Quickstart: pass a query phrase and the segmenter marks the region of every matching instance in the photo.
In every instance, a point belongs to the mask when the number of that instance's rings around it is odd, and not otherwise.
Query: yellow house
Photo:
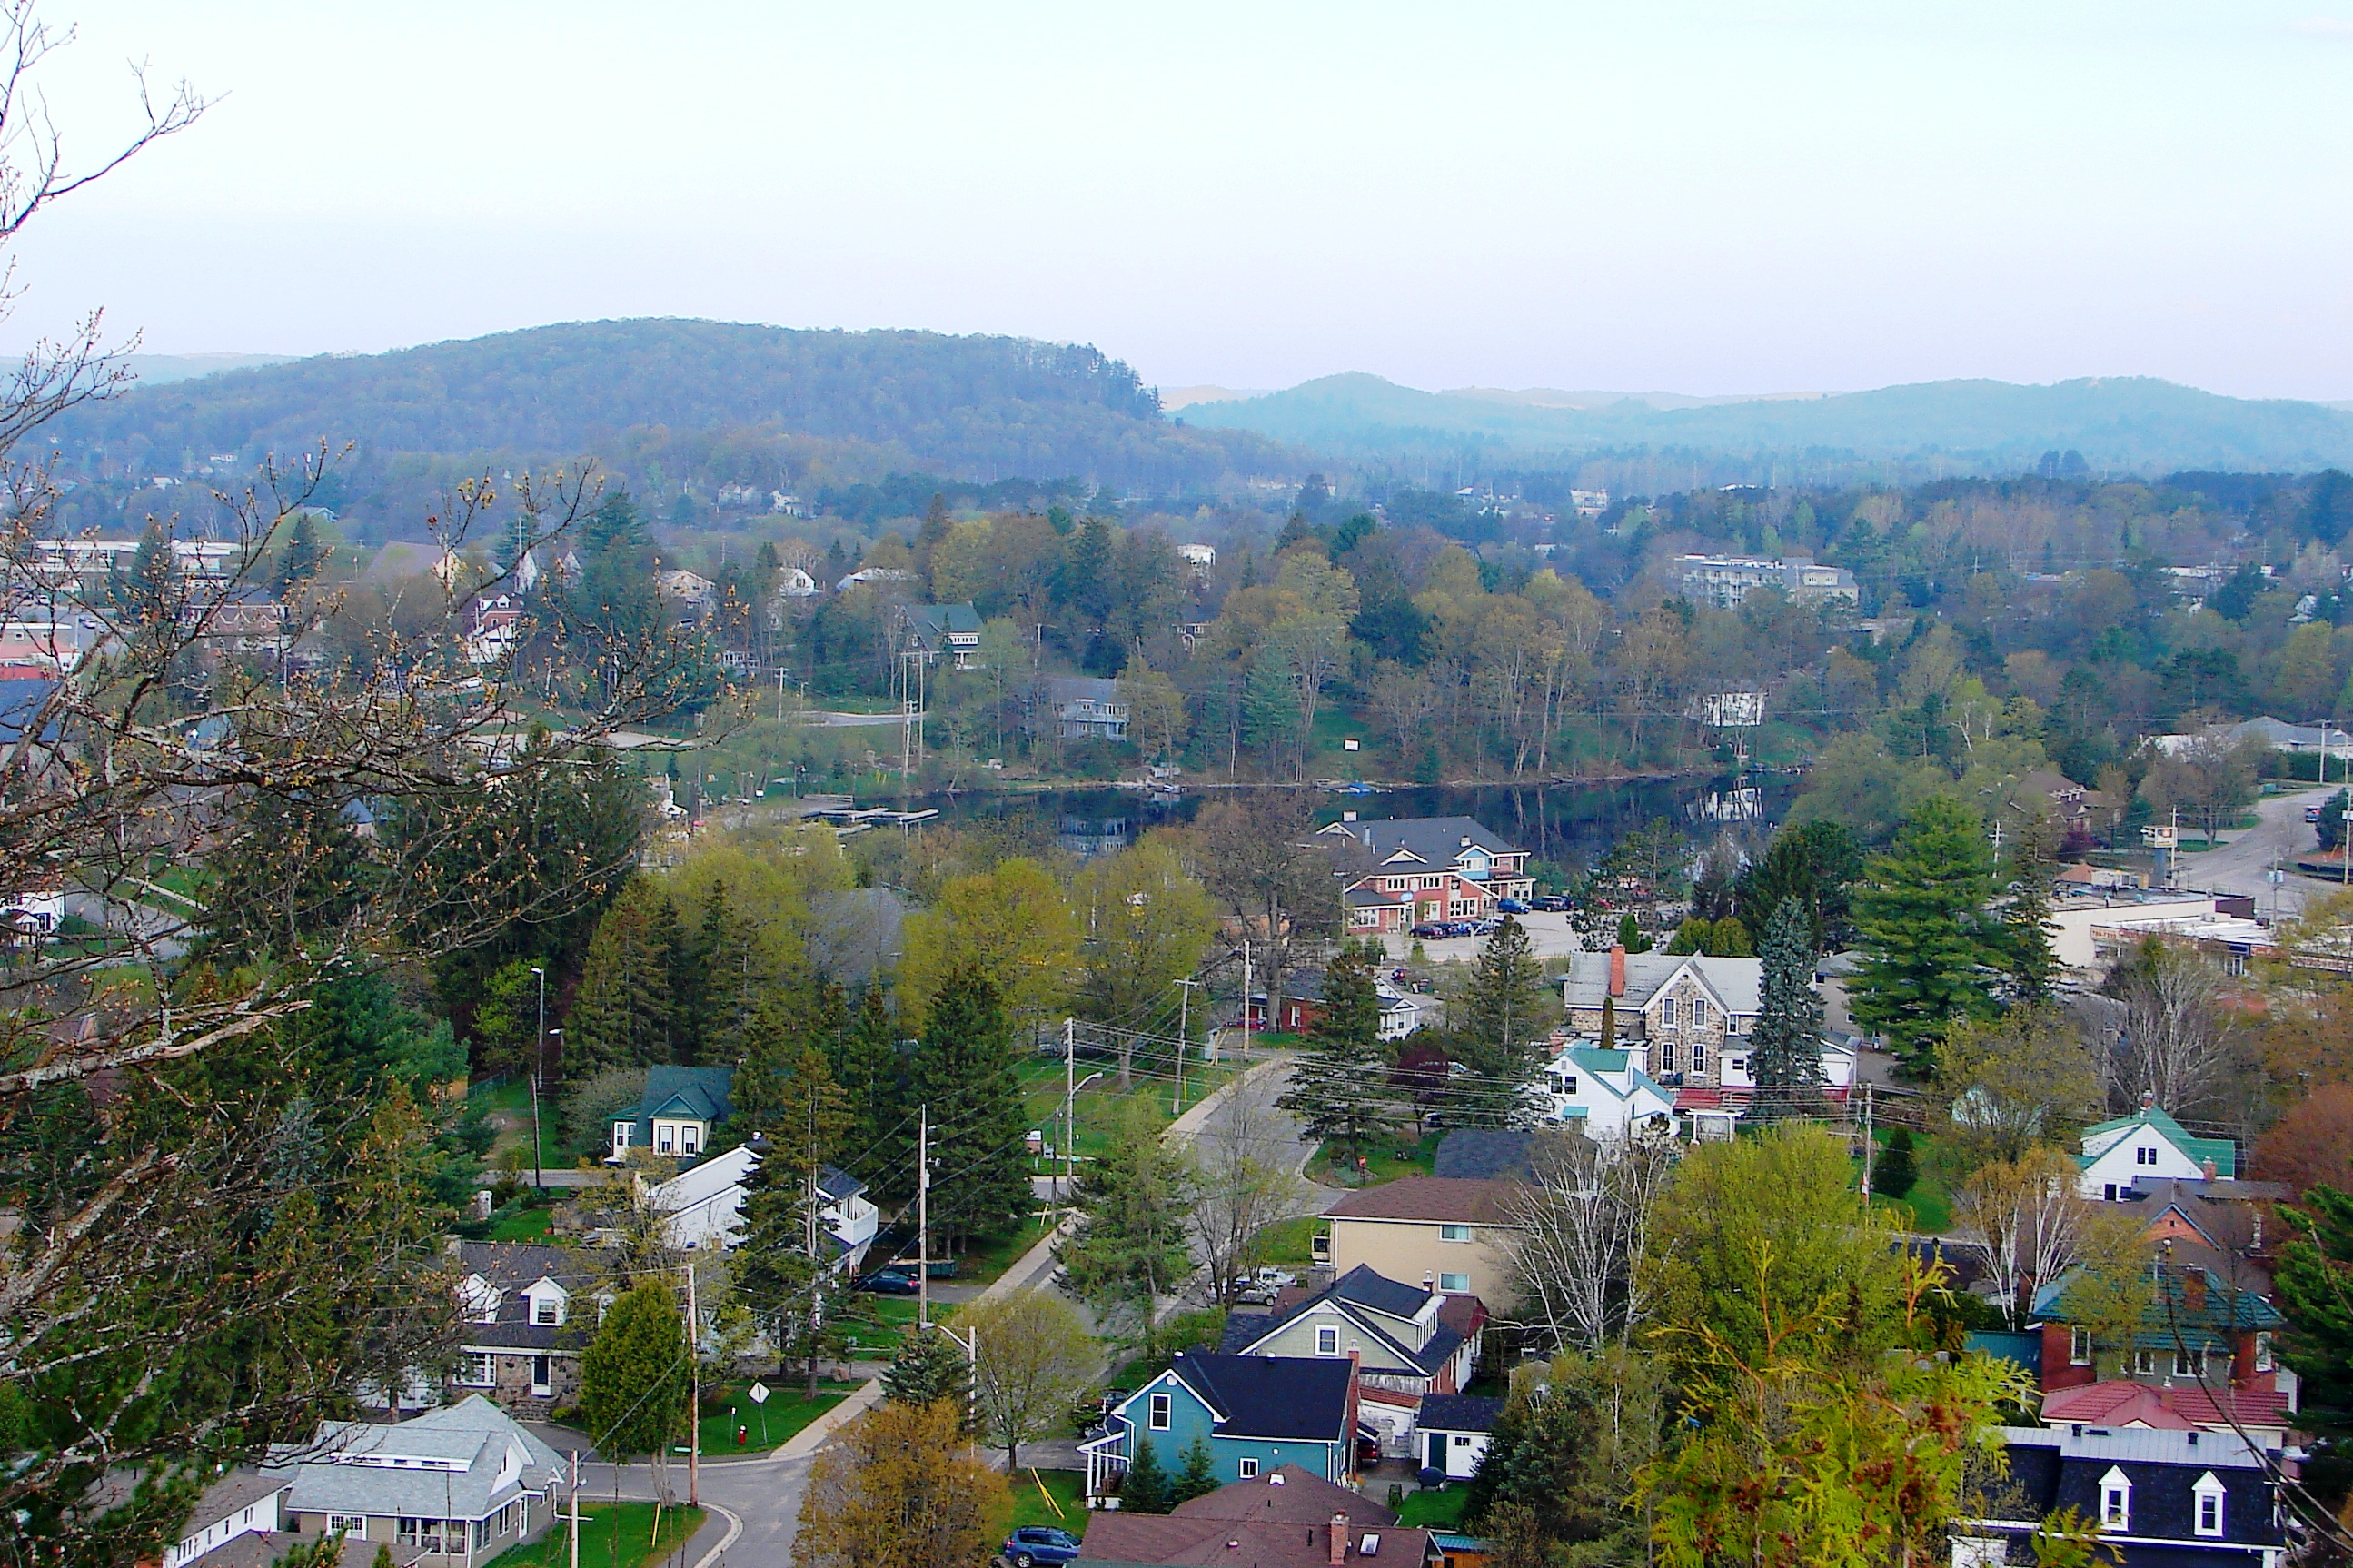
[[[1351,1192],[1326,1209],[1327,1236],[1319,1237],[1335,1278],[1365,1266],[1384,1277],[1448,1295],[1474,1295],[1497,1309],[1509,1300],[1510,1222],[1505,1201],[1516,1184],[1498,1179],[1415,1176]]]

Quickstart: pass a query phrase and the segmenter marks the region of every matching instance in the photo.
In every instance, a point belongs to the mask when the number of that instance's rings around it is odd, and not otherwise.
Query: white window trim
[[[1238,1475],[1240,1479],[1256,1479],[1259,1474],[1259,1461],[1254,1458],[1244,1457],[1238,1459]]]
[[[1166,1393],[1154,1393],[1148,1395],[1147,1409],[1147,1428],[1153,1431],[1170,1431],[1173,1418],[1173,1396]]]
[[[1451,1243],[1467,1243],[1472,1239],[1472,1226],[1466,1224],[1442,1224],[1440,1227],[1440,1241]]]
[[[1319,1356],[1336,1356],[1341,1353],[1340,1331],[1336,1326],[1318,1325],[1314,1331],[1315,1353]]]
[[[2088,1366],[2094,1363],[2093,1336],[2090,1330],[2080,1327],[2070,1328],[2069,1365]]]
[[[364,1515],[330,1513],[327,1517],[326,1530],[329,1534],[340,1531],[353,1539],[365,1539],[366,1519]]]
[[[2120,1468],[2113,1467],[2100,1479],[2098,1486],[2099,1504],[2098,1526],[2101,1530],[2128,1531],[2130,1527],[2132,1482]]]
[[[2193,1533],[2203,1539],[2221,1539],[2226,1532],[2226,1489],[2216,1475],[2211,1470],[2202,1474],[2192,1486],[2193,1508]],[[2213,1518],[2211,1529],[2207,1521],[2205,1504],[2211,1500],[2213,1506]]]
[[[480,1388],[496,1386],[495,1358],[491,1352],[465,1352],[462,1373],[455,1380],[460,1386]]]

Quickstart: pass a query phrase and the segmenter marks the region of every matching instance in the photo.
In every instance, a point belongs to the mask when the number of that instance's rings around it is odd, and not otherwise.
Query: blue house
[[[686,1161],[699,1159],[731,1110],[733,1068],[698,1068],[659,1065],[649,1069],[645,1092],[638,1104],[616,1113],[612,1119],[610,1163],[619,1163],[633,1148]]]
[[[1355,1361],[1245,1355],[1178,1353],[1168,1369],[1145,1384],[1111,1414],[1106,1436],[1083,1444],[1090,1500],[1110,1495],[1141,1445],[1148,1443],[1164,1469],[1172,1472],[1182,1467],[1185,1451],[1198,1440],[1206,1441],[1219,1484],[1250,1479],[1289,1464],[1342,1486],[1354,1484],[1358,1387]]]

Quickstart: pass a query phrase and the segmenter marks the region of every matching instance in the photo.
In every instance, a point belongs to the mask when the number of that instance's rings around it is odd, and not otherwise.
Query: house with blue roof
[[[1090,1503],[1116,1493],[1119,1480],[1143,1446],[1149,1445],[1163,1469],[1172,1473],[1182,1467],[1184,1454],[1198,1440],[1207,1445],[1219,1484],[1251,1479],[1287,1465],[1298,1466],[1314,1477],[1345,1486],[1355,1484],[1358,1405],[1357,1364],[1354,1360],[1179,1352],[1168,1367],[1124,1401],[1109,1416],[1105,1436],[1080,1445],[1085,1462]]]
[[[2079,1193],[2083,1197],[2108,1201],[2136,1201],[2127,1195],[2139,1186],[2162,1180],[2211,1181],[2236,1177],[2236,1146],[2231,1140],[2193,1137],[2162,1109],[2147,1105],[2134,1114],[2087,1127],[2081,1135]]]
[[[1630,1051],[1570,1044],[1546,1066],[1540,1088],[1551,1120],[1574,1126],[1596,1142],[1614,1142],[1651,1130],[1672,1132],[1676,1127],[1674,1093],[1650,1077]]]
[[[733,1068],[658,1066],[649,1070],[645,1092],[638,1104],[614,1114],[611,1123],[611,1151],[607,1163],[620,1163],[632,1150],[643,1150],[685,1162],[699,1159],[730,1113]]]

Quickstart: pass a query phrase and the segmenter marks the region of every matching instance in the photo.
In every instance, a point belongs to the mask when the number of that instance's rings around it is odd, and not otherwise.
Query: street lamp
[[[542,1138],[539,1106],[540,1082],[543,1074],[546,1026],[544,1022],[545,1004],[545,972],[543,966],[533,966],[531,971],[537,978],[537,1028],[534,1040],[534,1057],[531,1076],[533,1145],[534,1188],[543,1193],[543,1173],[542,1169]]]
[[[1064,1151],[1063,1202],[1067,1204],[1071,1195],[1074,1180],[1073,1163],[1075,1130],[1074,1120],[1075,1094],[1105,1076],[1104,1071],[1097,1071],[1072,1085],[1066,1082],[1066,1100],[1063,1145]]]

